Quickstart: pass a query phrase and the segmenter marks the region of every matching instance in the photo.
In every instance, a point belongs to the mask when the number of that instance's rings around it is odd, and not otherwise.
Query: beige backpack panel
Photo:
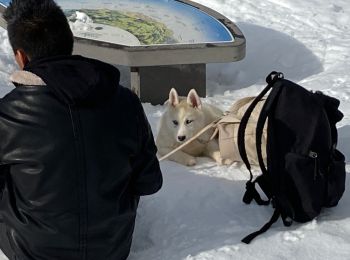
[[[229,159],[236,162],[242,162],[239,152],[238,147],[238,131],[240,122],[245,112],[255,97],[246,97],[235,102],[230,109],[222,119],[217,123],[217,127],[219,135],[219,142],[220,152],[223,159]],[[265,101],[264,99],[258,103],[256,107],[253,111],[251,116],[248,122],[245,134],[245,145],[247,153],[248,158],[251,164],[257,165],[259,164],[256,151],[256,134],[255,136],[257,122],[260,112]],[[266,161],[266,123],[263,131],[262,142],[262,152],[264,160]]]

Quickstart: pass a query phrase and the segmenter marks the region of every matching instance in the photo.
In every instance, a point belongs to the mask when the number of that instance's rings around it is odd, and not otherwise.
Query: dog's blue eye
[[[193,120],[192,120],[186,120],[186,122],[184,123],[189,124],[193,122]]]
[[[176,120],[174,120],[172,121],[175,126],[179,125],[178,124],[178,121]]]

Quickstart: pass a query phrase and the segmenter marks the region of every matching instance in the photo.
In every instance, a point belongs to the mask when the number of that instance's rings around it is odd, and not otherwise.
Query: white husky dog
[[[223,112],[217,108],[208,104],[203,104],[200,99],[197,93],[194,89],[190,90],[187,97],[179,97],[175,89],[171,89],[169,96],[169,100],[166,102],[167,106],[166,110],[160,120],[158,135],[156,141],[159,153],[162,157],[170,152],[192,137],[207,125],[221,116]],[[219,164],[227,163],[222,161],[220,153],[217,139],[209,140],[213,133],[212,128],[186,146],[169,157],[168,159],[190,167],[196,164],[196,157],[200,156],[204,156],[212,158]]]

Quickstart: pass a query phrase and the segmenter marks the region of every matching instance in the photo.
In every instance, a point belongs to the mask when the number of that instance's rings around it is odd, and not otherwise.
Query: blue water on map
[[[10,2],[10,0],[0,0],[0,4],[4,6],[8,6],[8,5]]]

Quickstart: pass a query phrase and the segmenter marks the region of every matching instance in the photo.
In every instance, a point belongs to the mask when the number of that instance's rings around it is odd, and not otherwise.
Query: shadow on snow
[[[265,85],[265,78],[273,70],[283,72],[288,79],[295,81],[299,81],[312,75],[317,74],[323,71],[323,66],[317,57],[304,45],[296,39],[284,33],[267,28],[243,22],[237,22],[238,27],[241,29],[246,38],[246,57],[241,61],[232,63],[216,64],[207,64],[207,87],[208,95],[218,94],[222,94],[227,90],[235,90],[245,88],[255,84],[261,84]]]

